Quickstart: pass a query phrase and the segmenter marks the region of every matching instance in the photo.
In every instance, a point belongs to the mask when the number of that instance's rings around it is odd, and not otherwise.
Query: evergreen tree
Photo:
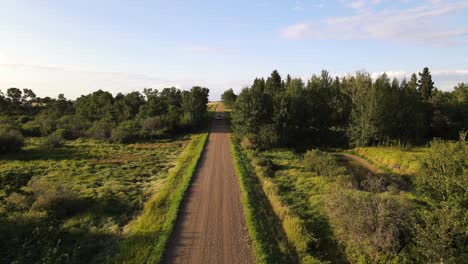
[[[414,73],[413,73],[410,80],[408,84],[408,88],[413,91],[417,91],[418,85],[418,79],[416,74]]]
[[[426,67],[425,66],[422,73],[419,73],[420,79],[418,82],[418,90],[421,95],[425,100],[429,100],[431,98],[433,90],[434,90],[434,82],[432,81],[432,77],[428,68]]]

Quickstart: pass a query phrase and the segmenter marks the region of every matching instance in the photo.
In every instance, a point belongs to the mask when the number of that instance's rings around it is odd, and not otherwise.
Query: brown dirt
[[[225,120],[213,120],[212,130],[198,167],[191,184],[188,190],[173,233],[166,252],[165,263],[188,263],[192,264],[203,263],[254,263],[250,239],[245,221],[239,184],[234,170],[234,166],[230,151],[229,130]],[[217,112],[223,112],[223,107],[221,103],[217,108]]]

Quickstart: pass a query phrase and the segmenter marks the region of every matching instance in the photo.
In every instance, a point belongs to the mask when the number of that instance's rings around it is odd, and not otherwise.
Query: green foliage
[[[429,100],[431,98],[433,90],[434,90],[434,82],[432,81],[432,77],[428,68],[426,67],[425,66],[422,73],[419,73],[420,79],[418,82],[418,90],[421,95],[425,100]]]
[[[36,137],[41,135],[41,132],[39,124],[35,121],[29,121],[21,125],[21,129],[22,133],[26,136],[32,137]]]
[[[334,146],[345,147],[349,145],[360,147],[383,144],[390,141],[417,144],[425,143],[433,137],[455,139],[459,131],[468,129],[468,105],[463,84],[453,92],[442,92],[435,89],[429,70],[425,68],[418,79],[417,75],[413,74],[410,81],[391,80],[385,73],[373,80],[369,73],[361,72],[343,77],[333,79],[326,70],[319,75],[313,75],[305,85],[301,79],[292,79],[289,75],[285,82],[275,70],[267,80],[256,78],[251,86],[243,89],[236,100],[233,110],[233,123],[235,132],[246,137],[260,148],[283,146],[292,146],[302,151],[313,146]],[[268,137],[274,140],[263,142],[262,129],[268,128]]]
[[[318,175],[327,177],[331,178],[335,178],[345,174],[345,170],[343,167],[339,166],[336,160],[332,154],[315,149],[307,151],[304,155],[303,163],[304,167],[307,171],[313,172]]]
[[[351,263],[367,262],[374,263],[385,263],[392,260],[398,260],[398,254],[404,247],[408,243],[407,239],[410,228],[410,219],[411,207],[407,199],[397,196],[355,192],[351,191],[342,190],[329,193],[326,197],[326,207],[327,213],[334,227],[338,240],[345,245],[348,259]]]
[[[447,142],[436,140],[431,143],[428,154],[422,163],[422,167],[417,179],[418,193],[427,204],[420,209],[416,224],[416,245],[422,261],[427,262],[459,263],[464,261],[468,256],[468,252],[466,245],[468,238],[466,231],[468,227],[468,162],[466,158],[468,155],[468,144],[463,140],[456,142]]]
[[[20,131],[17,130],[13,128],[7,127],[0,127],[0,154],[10,153],[19,151],[22,147],[24,143],[24,139],[23,136]]]
[[[82,136],[84,136],[85,132],[90,126],[90,122],[89,122],[85,119],[83,117],[76,115],[63,115],[58,121],[57,127],[58,129],[62,129],[66,132],[65,133],[64,137],[67,139],[76,139]]]
[[[110,139],[111,135],[112,127],[111,123],[104,121],[95,121],[92,125],[86,132],[86,133],[90,138],[103,140]]]
[[[41,144],[41,148],[48,150],[55,148],[61,147],[65,145],[64,134],[67,133],[63,130],[58,130],[53,133],[45,137]]]
[[[190,91],[191,92],[185,91],[182,94],[182,109],[184,118],[183,123],[186,126],[191,126],[195,127],[198,125],[200,125],[205,118],[207,111],[207,107],[209,90],[207,88],[203,88],[198,86],[194,86]]]
[[[237,98],[237,96],[234,92],[232,88],[227,90],[221,96],[222,101],[227,108],[231,108],[233,107],[235,102]]]
[[[379,132],[378,126],[379,108],[379,95],[376,87],[372,85],[372,80],[369,74],[361,73],[357,73],[356,78],[351,78],[349,87],[353,104],[350,119],[350,124],[348,128],[348,132],[351,144],[355,146],[366,146],[377,141]]]
[[[420,195],[424,198],[435,203],[446,202],[452,205],[468,205],[468,146],[465,141],[451,142],[447,142],[436,140],[432,142],[428,152],[423,161],[421,171],[417,178],[418,182],[419,190]]]
[[[127,120],[129,121],[124,121],[117,126],[117,127],[112,130],[111,139],[113,142],[124,143],[128,143],[133,142],[139,138],[140,125],[138,121],[137,121]]]

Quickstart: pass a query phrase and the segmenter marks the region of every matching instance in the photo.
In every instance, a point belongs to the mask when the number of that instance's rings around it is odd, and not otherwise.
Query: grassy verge
[[[164,186],[160,188],[156,194],[145,204],[144,210],[141,216],[131,223],[127,234],[120,247],[120,252],[116,258],[116,263],[158,263],[161,261],[166,244],[170,236],[176,221],[178,212],[186,190],[189,185],[208,137],[208,133],[202,133],[204,134],[194,135],[190,144],[188,145],[179,159],[177,166],[171,170]]]
[[[244,207],[246,220],[250,236],[253,243],[254,255],[257,263],[298,263],[295,254],[290,248],[288,244],[279,222],[261,188],[260,183],[253,173],[245,155],[231,137],[231,150],[234,161],[236,173],[239,178],[242,195],[242,200]]]
[[[427,151],[427,148],[414,148],[410,150],[405,150],[400,148],[392,147],[368,147],[364,148],[356,148],[350,151],[350,152],[359,156],[365,159],[378,166],[380,165],[394,173],[401,174],[411,175],[417,172],[421,166],[420,162],[423,158]]]

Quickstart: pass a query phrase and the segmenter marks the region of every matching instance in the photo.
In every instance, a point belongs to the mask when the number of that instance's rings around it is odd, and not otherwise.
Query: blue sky
[[[72,0],[51,1],[0,0],[0,89],[4,91],[10,87],[31,88],[40,96],[56,96],[63,92],[69,99],[101,88],[115,93],[141,90],[145,87],[161,88],[171,86],[187,89],[194,85],[210,87],[212,100],[217,100],[222,91],[231,87],[238,91],[258,76],[266,76],[275,68],[282,73],[306,79],[325,68],[333,74],[342,75],[364,69],[375,76],[384,71],[391,76],[402,78],[427,66],[432,70],[436,84],[440,89],[449,90],[458,82],[468,81],[468,1],[414,0],[346,0],[326,1],[322,0],[282,1],[263,0],[257,1],[148,1]]]

